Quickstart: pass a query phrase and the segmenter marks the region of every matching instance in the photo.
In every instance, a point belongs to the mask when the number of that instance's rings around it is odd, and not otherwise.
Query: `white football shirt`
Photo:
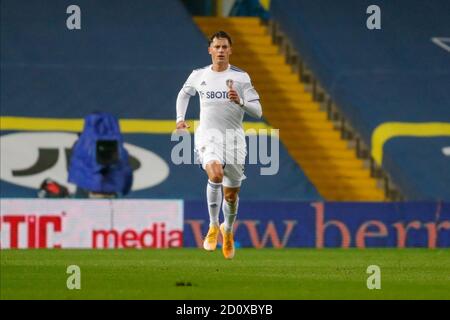
[[[249,75],[244,71],[231,65],[224,71],[218,72],[212,70],[212,64],[203,68],[197,69],[193,71],[183,86],[183,91],[193,97],[198,92],[200,100],[200,123],[195,133],[195,139],[197,147],[209,143],[215,143],[220,144],[227,141],[232,131],[235,136],[233,137],[234,145],[238,148],[246,148],[245,136],[242,124],[245,111],[237,104],[229,100],[227,94],[229,90],[229,84],[236,91],[243,101],[243,103],[252,102],[259,100],[259,96],[252,84]],[[222,136],[222,141],[218,138],[218,134],[213,133],[220,133]],[[226,149],[230,149],[230,144],[227,143]]]

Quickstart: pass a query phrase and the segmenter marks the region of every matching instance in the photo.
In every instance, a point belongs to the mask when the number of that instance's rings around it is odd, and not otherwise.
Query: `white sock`
[[[207,192],[207,198],[208,208],[210,220],[210,226],[214,225],[218,226],[219,224],[219,219],[220,207],[222,199],[222,183],[216,183],[209,180],[208,179]]]
[[[223,201],[222,208],[224,215],[224,228],[226,232],[231,232],[233,229],[233,225],[236,219],[238,208],[239,200],[238,196],[235,203],[231,203],[227,201],[224,199]]]

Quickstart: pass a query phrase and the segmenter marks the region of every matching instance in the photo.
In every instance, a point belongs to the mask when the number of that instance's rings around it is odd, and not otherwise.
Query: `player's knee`
[[[235,203],[237,199],[237,193],[231,192],[230,193],[226,193],[224,196],[225,200],[230,203]]]
[[[213,168],[212,172],[210,172],[209,176],[209,180],[210,180],[215,183],[222,183],[223,178],[223,174],[222,170],[214,170]]]
[[[209,168],[208,169],[210,170],[207,170],[209,179],[213,182],[216,183],[222,183],[223,179],[223,174],[224,176],[223,170],[221,166],[213,165]]]
[[[223,179],[223,173],[222,173],[218,171],[217,172],[213,172],[209,177],[210,180],[215,183],[222,183]]]

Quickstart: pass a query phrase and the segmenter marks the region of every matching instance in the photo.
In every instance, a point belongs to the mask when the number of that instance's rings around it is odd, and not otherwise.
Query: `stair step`
[[[278,85],[284,85],[285,83],[293,85],[297,85],[298,83],[298,78],[299,77],[294,74],[280,73],[272,72],[268,72],[264,74],[262,73],[255,73],[251,75],[251,79],[255,82],[260,81],[263,83],[269,81],[276,81]]]
[[[332,150],[336,149],[343,150],[349,149],[348,148],[347,144],[340,139],[331,137],[331,138],[321,141],[316,138],[298,137],[292,136],[285,130],[280,130],[280,137],[284,143],[289,145],[291,150],[300,154],[301,155],[305,148],[312,149],[323,150],[324,153],[328,150]],[[316,146],[315,148],[312,146]]]
[[[274,72],[274,73],[283,74],[295,74],[289,66],[283,64],[279,64],[272,66],[268,66],[262,65],[256,61],[254,61],[250,63],[250,62],[245,65],[240,66],[241,68],[242,69],[248,73],[253,76],[257,74],[266,74]],[[235,60],[233,56],[232,58],[232,65],[234,61]]]
[[[307,96],[311,97],[311,95],[305,91],[304,86],[300,84],[292,83],[286,83],[280,84],[276,82],[272,83],[265,81],[261,81],[257,82],[253,81],[255,87],[259,91],[271,94],[275,93],[284,95],[285,96]]]
[[[267,45],[263,44],[255,45],[251,43],[240,42],[240,43],[233,44],[233,52],[239,52],[243,54],[248,55],[252,57],[256,56],[256,54],[269,55],[276,55],[279,53],[279,49],[275,46]]]
[[[370,176],[370,172],[362,166],[357,166],[352,168],[346,167],[337,167],[330,164],[316,164],[312,161],[304,161],[296,159],[301,168],[308,172],[308,174],[312,175],[317,174],[329,174],[333,176],[342,176],[361,177],[365,177]]]
[[[261,22],[259,18],[257,17],[205,17],[197,16],[192,18],[194,21],[201,26],[210,25],[214,25],[214,24],[227,26],[228,25],[238,25],[242,26],[244,25],[248,26],[249,25],[254,27],[255,26],[260,26]]]
[[[283,125],[283,127],[296,130],[299,126],[316,127],[323,127],[332,130],[333,128],[333,124],[327,121],[308,121],[307,119],[301,118],[293,118],[289,119],[285,118],[279,118],[274,116],[270,118],[275,122],[284,124]]]
[[[248,35],[236,34],[232,37],[233,44],[233,48],[235,44],[237,45],[241,44],[246,45],[262,45],[271,46],[277,50],[278,52],[278,48],[274,45],[272,43],[272,39],[269,37],[265,35],[256,35],[252,34]]]
[[[359,178],[329,179],[331,178],[324,179],[320,179],[316,177],[313,178],[325,188],[329,187],[332,188],[346,187],[351,188],[356,186],[361,189],[374,187],[377,188],[377,181],[373,179],[369,178]]]
[[[317,181],[321,181],[329,179],[330,180],[334,181],[334,180],[357,179],[363,179],[368,178],[372,179],[369,172],[364,170],[365,171],[347,171],[344,173],[335,172],[327,171],[318,171],[308,170],[308,175],[312,178],[317,179]]]
[[[309,95],[301,95],[293,96],[289,95],[285,96],[275,95],[262,95],[260,90],[256,88],[260,95],[261,101],[264,105],[268,104],[274,108],[265,108],[265,114],[275,115],[279,114],[283,116],[292,112],[286,110],[288,105],[289,109],[294,107],[296,108],[295,112],[300,112],[303,110],[317,111],[319,108],[312,104],[312,97]],[[274,110],[275,108],[280,110]]]
[[[233,54],[231,58],[231,63],[237,65],[245,65],[252,64],[256,62],[265,63],[263,64],[269,65],[272,67],[274,67],[278,65],[282,65],[285,66],[285,59],[283,56],[276,54],[264,54],[260,51],[257,56],[248,54]]]
[[[343,178],[341,177],[346,177],[354,179],[359,178],[365,178],[370,177],[370,173],[366,170],[362,169],[354,169],[350,170],[346,168],[344,169],[334,169],[332,170],[326,167],[316,167],[318,168],[310,167],[306,167],[299,165],[305,172],[305,174],[313,180],[315,178],[319,179],[324,177],[324,175],[331,180],[338,180]]]
[[[298,153],[294,152],[290,153],[295,156],[306,160],[325,159],[345,159],[349,160],[354,159],[354,154],[352,151],[348,150],[327,150],[326,152],[322,151],[325,149],[308,150],[306,149]]]
[[[340,135],[337,131],[317,132],[305,132],[293,131],[286,134],[289,136],[296,137],[299,141],[304,140],[317,141],[317,143],[328,140],[337,141],[335,140],[340,140]],[[346,145],[345,141],[342,145]]]
[[[322,192],[334,195],[338,197],[345,197],[347,196],[353,198],[356,196],[359,198],[363,198],[367,200],[375,200],[377,199],[382,200],[382,198],[384,198],[383,190],[375,191],[372,186],[365,190],[363,189],[358,189],[358,190],[341,187],[343,188],[339,188],[337,192],[335,188],[328,188],[330,189],[324,188],[323,187]]]
[[[303,123],[312,121],[325,123],[328,126],[332,127],[332,124],[327,120],[327,116],[315,110],[306,102],[297,102],[298,106],[303,106],[303,108],[300,108],[294,112],[292,112],[290,117],[283,114],[273,114],[269,112],[265,112],[265,115],[269,117],[272,121],[285,122],[285,126],[291,128],[295,127],[299,124],[297,122]],[[278,104],[278,107],[282,108],[283,107],[294,103],[287,102],[283,104]],[[297,134],[290,137],[298,138]]]
[[[306,141],[302,141],[304,142],[299,143],[298,147],[294,148],[289,148],[290,154],[297,159],[301,160],[301,161],[309,159],[327,159],[328,162],[331,159],[335,159],[339,160],[344,159],[355,159],[353,150],[348,150],[345,146],[341,145],[336,147],[332,145],[319,144],[309,143]],[[283,143],[286,144],[285,140],[282,139]],[[359,159],[356,161],[360,161]]]
[[[353,160],[341,159],[333,159],[332,161],[325,159],[313,159],[309,160],[305,159],[302,159],[301,162],[302,166],[309,165],[313,165],[318,167],[322,166],[323,167],[327,167],[330,169],[339,168],[346,169],[359,168],[363,169],[363,165],[359,160],[351,159]]]
[[[280,131],[287,130],[315,130],[326,131],[332,129],[332,125],[328,123],[322,123],[303,121],[296,121],[289,125],[284,125],[285,120],[281,120],[283,121],[276,121],[270,122],[273,128],[280,129]]]
[[[294,146],[290,149],[290,153],[295,156],[301,156],[305,154],[305,153],[309,153],[313,152],[318,154],[323,155],[330,153],[334,155],[339,156],[336,152],[342,152],[354,154],[354,150],[348,148],[345,143],[334,144],[332,140],[328,141],[319,141],[321,140],[312,141],[308,139],[299,139]],[[280,135],[283,142],[285,141],[284,137],[284,132],[280,130]]]
[[[233,25],[232,25],[228,27],[227,32],[231,37],[233,41],[237,37],[241,35],[248,35],[263,36],[267,35],[267,29],[260,26],[259,27],[249,28],[237,28]],[[212,25],[208,25],[202,26],[202,32],[209,37],[210,36],[215,33],[220,29],[220,25],[219,27],[218,24],[214,25],[210,24]]]
[[[354,194],[347,193],[349,192],[341,191],[343,192],[333,193],[321,193],[322,196],[330,201],[345,201],[349,202],[351,201],[355,202],[360,201],[366,201],[370,202],[371,201],[376,202],[381,201],[385,201],[384,195],[380,194],[371,195],[359,195],[355,196]]]
[[[308,143],[308,141],[303,141],[297,144],[299,145],[289,149],[289,153],[297,159],[317,158],[322,157],[327,159],[331,157],[338,159],[353,159],[360,162],[364,165],[364,161],[358,158],[355,158],[355,153],[353,149],[348,149],[346,145],[341,144],[337,145],[331,144],[326,145],[325,143]],[[283,144],[288,144],[283,140],[282,138]]]

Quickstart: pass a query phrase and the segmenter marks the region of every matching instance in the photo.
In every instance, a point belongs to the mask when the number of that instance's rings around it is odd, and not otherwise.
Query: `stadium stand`
[[[66,27],[67,7],[73,3],[69,1],[27,1],[25,5],[19,1],[1,0],[1,111],[2,173],[0,185],[2,197],[35,197],[38,186],[48,175],[64,185],[68,150],[76,137],[75,132],[81,131],[82,119],[93,111],[107,111],[120,118],[125,141],[134,147],[135,151],[130,149],[130,156],[134,157],[135,183],[145,186],[130,193],[130,198],[161,198],[204,199],[206,177],[197,165],[174,165],[171,160],[172,147],[177,143],[170,140],[170,135],[175,125],[175,102],[177,94],[192,69],[209,64],[210,60],[204,38],[181,3],[177,1],[156,0],[152,1],[136,0],[128,3],[120,0],[76,1],[81,10],[81,30],[70,30]],[[318,200],[323,199],[296,163],[280,144],[280,172],[272,177],[259,175],[261,165],[247,165],[246,170],[247,180],[241,194],[242,199]],[[187,117],[196,120],[198,116],[197,100],[193,99]],[[27,170],[34,162],[48,169],[43,171]],[[36,159],[39,148],[39,155],[53,155],[53,159]],[[142,153],[149,159],[158,159],[158,165],[150,160],[143,164]],[[253,122],[257,126],[267,128],[267,123]],[[153,179],[156,184],[149,186],[147,182]]]
[[[93,110],[105,108],[120,118],[140,118],[167,119],[172,115],[169,111],[173,111],[174,96],[194,65],[204,65],[208,60],[201,34],[192,23],[189,15],[179,1],[135,1],[128,3],[119,0],[107,1],[80,1],[76,3],[81,9],[81,30],[68,30],[66,26],[66,8],[71,5],[71,1],[46,2],[44,6],[41,1],[28,1],[26,7],[18,1],[2,1],[2,81],[2,115],[82,118]],[[167,18],[168,14],[177,19],[178,24]]]
[[[366,27],[367,7],[373,3],[369,1],[295,0],[273,0],[271,4],[271,14],[306,64],[312,71],[320,84],[367,146],[372,149],[372,157],[386,170],[408,200],[450,200],[450,181],[449,158],[444,156],[439,148],[434,148],[436,138],[443,145],[450,145],[450,47],[436,45],[436,38],[450,36],[450,2],[443,0],[425,1],[376,1],[381,10],[381,30],[370,30]],[[418,125],[415,132],[404,133],[395,126],[404,124]],[[409,136],[390,142],[376,140],[381,136],[392,135],[396,131],[398,136]],[[372,148],[381,143],[381,152]],[[385,131],[376,136],[377,128]],[[393,126],[381,126],[394,122]],[[423,124],[430,125],[425,130]]]

